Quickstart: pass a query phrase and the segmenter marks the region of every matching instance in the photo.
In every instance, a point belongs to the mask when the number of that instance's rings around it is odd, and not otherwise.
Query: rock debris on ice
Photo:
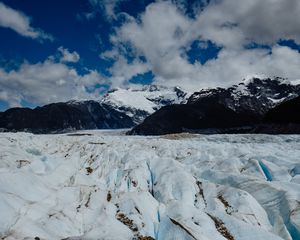
[[[157,137],[125,136],[122,131],[87,131],[88,134],[35,135],[27,133],[1,133],[0,138],[0,237],[5,240],[24,239],[108,239],[172,240],[176,239],[221,240],[261,240],[270,239],[300,240],[300,136],[296,135],[275,136],[263,135],[188,135],[173,137]]]

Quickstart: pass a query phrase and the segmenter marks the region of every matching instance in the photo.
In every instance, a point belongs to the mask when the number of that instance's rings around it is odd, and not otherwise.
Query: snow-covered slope
[[[132,88],[124,89],[120,88],[114,89],[108,92],[101,101],[101,103],[109,106],[112,108],[124,113],[133,119],[135,123],[139,123],[144,120],[144,118],[160,108],[167,105],[174,104],[186,103],[187,99],[190,94],[186,93],[181,89],[177,87],[170,88],[162,86],[153,85],[149,85],[138,88]]]
[[[118,239],[122,240],[137,239],[181,240],[186,239],[211,240],[259,240],[300,239],[300,144],[300,136],[236,135],[168,135],[161,137],[124,136],[120,131],[89,131],[84,133],[57,135],[34,135],[27,133],[1,133],[0,138],[0,237],[5,240],[22,239]]]

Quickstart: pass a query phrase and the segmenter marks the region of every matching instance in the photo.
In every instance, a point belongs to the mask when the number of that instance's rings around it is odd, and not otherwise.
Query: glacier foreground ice
[[[5,240],[24,239],[112,239],[147,239],[172,240],[177,239],[222,240],[260,240],[271,239],[300,240],[300,136],[296,135],[275,136],[265,135],[195,135],[183,134],[158,137],[126,136],[120,131],[86,131],[75,134],[47,135],[35,135],[27,133],[1,133],[0,138],[0,237]]]

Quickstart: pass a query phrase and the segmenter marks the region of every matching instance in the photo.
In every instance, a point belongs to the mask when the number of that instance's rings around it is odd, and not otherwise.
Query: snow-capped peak
[[[300,79],[297,79],[293,80],[286,80],[285,83],[288,84],[296,86],[296,85],[300,85]]]
[[[137,123],[144,119],[145,115],[149,115],[160,108],[167,105],[174,104],[185,103],[189,94],[183,90],[178,87],[169,88],[167,87],[155,85],[146,85],[144,86],[124,89],[118,88],[111,90],[107,93],[101,101],[102,104],[108,105],[126,114],[131,117],[134,117]]]
[[[261,76],[249,76],[240,83],[227,88],[204,89],[195,93],[189,98],[188,103],[192,103],[201,102],[205,99],[209,98],[213,99],[218,102],[225,105],[235,111],[249,111],[249,110],[262,114],[277,105],[284,101],[291,99],[300,95],[300,85],[295,82],[292,84],[285,79],[280,77],[266,78],[258,78]]]
[[[243,79],[242,83],[245,85],[247,85],[253,81],[253,79],[266,79],[267,77],[267,76],[260,74],[250,74],[252,75],[248,75]]]

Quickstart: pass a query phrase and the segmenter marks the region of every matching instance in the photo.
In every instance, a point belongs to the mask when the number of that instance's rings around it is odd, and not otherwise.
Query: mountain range
[[[54,133],[86,129],[106,129],[133,128],[128,134],[155,135],[192,131],[208,133],[236,133],[243,132],[290,133],[297,132],[299,119],[294,117],[299,107],[299,102],[297,98],[300,94],[300,84],[293,83],[281,78],[259,78],[255,77],[244,80],[240,83],[227,88],[220,88],[202,89],[191,94],[177,87],[170,88],[161,86],[149,85],[138,88],[116,89],[111,90],[100,100],[73,101],[49,104],[35,109],[23,108],[12,108],[0,113],[0,127],[2,131],[27,131],[35,133]]]
[[[36,133],[56,133],[74,130],[91,129],[109,129],[130,128],[142,122],[144,118],[151,114],[163,106],[178,103],[186,103],[188,94],[179,88],[169,88],[161,86],[149,85],[141,88],[115,89],[111,90],[99,101],[90,100],[84,101],[73,101],[54,103],[33,109],[27,108],[12,108],[0,113],[0,128],[4,131],[26,131]]]
[[[131,130],[128,134],[153,135],[157,135],[187,131],[195,131],[203,133],[291,133],[298,132],[298,127],[295,128],[295,124],[300,123],[293,116],[300,106],[297,102],[289,104],[288,114],[282,116],[286,121],[279,122],[275,116],[280,115],[276,107],[282,105],[281,109],[286,107],[284,103],[296,98],[300,95],[300,85],[291,83],[284,79],[280,78],[266,78],[264,79],[256,78],[247,79],[240,83],[227,88],[204,89],[191,95],[185,105],[173,105],[164,107],[159,110],[145,119],[143,123],[138,125]],[[268,112],[272,110],[273,114]],[[287,126],[290,123],[294,124]]]

